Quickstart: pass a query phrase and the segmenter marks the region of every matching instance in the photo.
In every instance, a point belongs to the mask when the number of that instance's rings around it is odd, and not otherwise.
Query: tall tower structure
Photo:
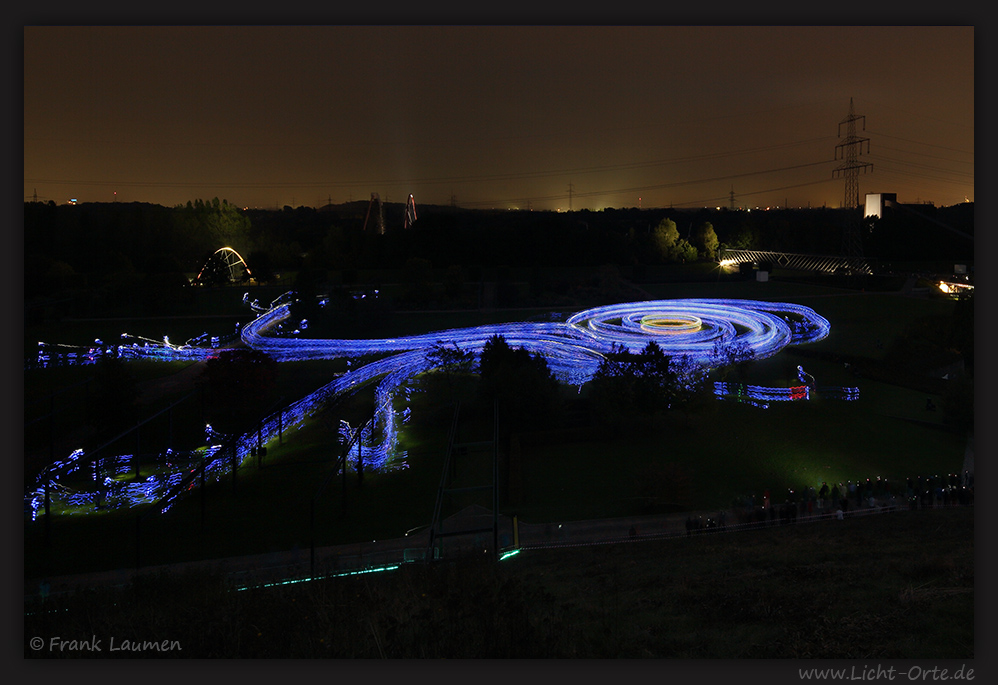
[[[382,204],[377,193],[372,193],[369,205],[362,230],[366,232],[369,220],[371,219],[372,208],[377,207],[377,213],[375,219],[377,223],[377,235],[384,235],[384,220]]]
[[[411,193],[408,197],[405,210],[404,221],[404,229],[410,228],[417,218],[414,197]]]
[[[846,135],[836,147],[835,158],[844,160],[833,171],[833,178],[844,177],[845,183],[844,208],[849,210],[843,237],[843,256],[848,259],[862,260],[863,254],[860,229],[861,225],[861,218],[857,213],[860,206],[858,177],[860,173],[872,168],[872,164],[857,160],[863,151],[864,142],[869,153],[869,139],[857,136],[856,125],[858,121],[862,122],[863,130],[865,130],[865,116],[857,116],[854,111],[853,99],[850,97],[849,115],[839,123],[838,136],[842,136],[842,127],[846,126]]]
[[[850,98],[849,115],[839,123],[838,134],[841,138],[842,126],[846,125],[846,136],[835,148],[835,158],[844,160],[833,171],[833,177],[845,177],[845,188],[844,207],[851,209],[859,206],[859,191],[858,176],[861,171],[865,172],[868,168],[872,169],[872,164],[858,161],[858,156],[862,154],[863,144],[866,143],[866,151],[869,152],[869,139],[856,136],[856,122],[861,120],[865,131],[865,115],[857,116],[854,112],[853,98]]]

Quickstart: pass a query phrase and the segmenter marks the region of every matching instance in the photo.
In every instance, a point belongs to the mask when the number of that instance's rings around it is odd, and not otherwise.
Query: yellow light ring
[[[668,315],[650,314],[641,318],[640,326],[643,331],[655,334],[682,334],[696,332],[702,329],[702,322],[700,318],[690,315]]]

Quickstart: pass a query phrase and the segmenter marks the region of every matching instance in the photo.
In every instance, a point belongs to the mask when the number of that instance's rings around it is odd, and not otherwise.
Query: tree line
[[[169,207],[145,203],[88,203],[77,205],[34,202],[24,203],[24,275],[25,301],[84,296],[109,308],[125,304],[154,310],[178,299],[177,293],[219,247],[232,247],[247,261],[259,281],[267,282],[283,271],[297,272],[306,281],[321,284],[332,271],[343,274],[343,282],[360,269],[404,270],[424,266],[455,273],[460,269],[616,265],[626,268],[714,260],[722,247],[832,255],[841,253],[846,212],[828,209],[767,211],[612,209],[573,212],[474,210],[440,206],[422,207],[415,225],[403,231],[402,206],[384,205],[385,232],[380,235],[368,221],[368,202],[357,202],[321,208],[245,209],[216,198]],[[905,214],[866,224],[862,235],[867,256],[882,259],[927,259],[967,257],[967,243],[938,227],[942,222],[973,235],[973,206],[940,209],[930,223]]]

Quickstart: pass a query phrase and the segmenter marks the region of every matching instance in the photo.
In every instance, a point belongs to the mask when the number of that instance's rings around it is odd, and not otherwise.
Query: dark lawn
[[[502,508],[528,522],[616,516],[682,503],[702,511],[730,505],[736,497],[769,489],[775,498],[788,488],[881,476],[892,478],[961,470],[965,439],[942,428],[940,413],[925,412],[925,393],[858,377],[834,355],[866,355],[876,358],[887,344],[913,321],[928,316],[947,317],[953,302],[773,281],[645,285],[652,297],[724,297],[789,301],[809,305],[832,322],[832,335],[808,349],[822,353],[822,359],[788,351],[752,366],[747,381],[770,385],[796,385],[796,366],[801,363],[820,385],[855,385],[861,390],[858,402],[823,400],[772,405],[768,410],[711,400],[692,413],[672,413],[651,422],[639,422],[607,440],[572,440],[571,435],[554,444],[521,436],[520,494]],[[192,495],[148,529],[161,529],[162,543],[143,545],[143,562],[299,548],[308,542],[308,502],[330,471],[331,428],[322,421],[285,436],[284,446],[270,445],[262,471],[249,461],[241,473],[234,493],[227,480],[209,489],[207,527],[201,532],[199,495]],[[328,518],[316,529],[323,545],[397,535],[431,520],[452,413],[449,403],[417,394],[411,423],[401,432],[408,468],[381,474],[368,473],[363,490],[351,485],[347,519]],[[60,544],[45,554],[38,546],[39,525],[28,526],[26,567],[96,568],[131,564],[134,558],[134,512],[57,521],[53,529]],[[540,316],[534,310],[429,314],[395,313],[396,335]],[[337,362],[309,362],[282,366],[277,394],[289,403],[325,383],[340,369]],[[38,413],[48,392],[86,379],[89,367],[25,372],[25,397]],[[472,442],[491,439],[491,416],[477,416],[465,406],[458,441]],[[470,485],[490,480],[489,454],[472,453],[460,465],[459,473]],[[151,364],[132,367],[138,377],[149,381],[180,366]],[[204,425],[186,419],[178,429],[196,440]],[[161,397],[166,403],[181,391]]]

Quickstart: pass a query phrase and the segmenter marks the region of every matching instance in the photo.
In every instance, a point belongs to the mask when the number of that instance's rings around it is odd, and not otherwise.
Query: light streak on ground
[[[395,409],[396,399],[410,380],[435,368],[429,352],[439,346],[456,346],[477,356],[491,337],[502,336],[511,347],[521,347],[544,358],[561,383],[580,387],[592,378],[605,354],[622,349],[638,354],[653,340],[667,356],[687,358],[705,371],[725,363],[725,350],[734,346],[756,359],[768,358],[788,346],[815,342],[829,335],[830,323],[808,307],[784,303],[721,299],[687,299],[634,302],[597,307],[576,313],[563,322],[508,323],[444,330],[427,334],[377,339],[322,339],[280,336],[278,330],[290,322],[300,334],[308,324],[293,321],[291,293],[274,301],[265,311],[256,301],[250,304],[261,314],[239,331],[244,345],[265,352],[279,362],[379,357],[342,375],[262,421],[260,427],[235,439],[236,463],[242,464],[257,446],[304,425],[333,398],[375,382],[376,422],[354,445],[347,459],[356,466],[362,449],[365,467],[375,470],[405,468],[405,455],[398,450],[398,429],[408,416],[408,408]],[[132,468],[129,454],[102,461],[103,490],[99,500],[104,508],[129,507],[170,498],[167,505],[195,485],[177,488],[200,458],[206,460],[206,480],[220,480],[230,467],[232,457],[218,452],[225,439],[207,429],[207,449],[175,459],[177,466],[152,475],[140,483],[127,483],[114,479]],[[189,344],[175,345],[166,340],[108,346],[102,343],[72,351],[73,360],[58,356],[60,347],[40,344],[39,363],[93,363],[105,353],[127,360],[183,361],[206,360],[218,350]],[[45,481],[50,483],[50,495],[85,505],[91,501],[85,493],[63,494],[51,484],[79,469],[79,450],[64,461],[55,462],[39,475],[35,486],[25,497],[35,516],[43,501]],[[741,395],[763,405],[788,389],[724,388],[718,395]]]
[[[741,402],[768,409],[769,403],[776,401],[790,401],[809,400],[816,397],[849,401],[859,399],[859,389],[855,387],[818,387],[813,377],[804,370],[802,366],[798,366],[798,376],[804,385],[787,387],[770,387],[724,382],[714,382],[714,395],[720,399]]]

